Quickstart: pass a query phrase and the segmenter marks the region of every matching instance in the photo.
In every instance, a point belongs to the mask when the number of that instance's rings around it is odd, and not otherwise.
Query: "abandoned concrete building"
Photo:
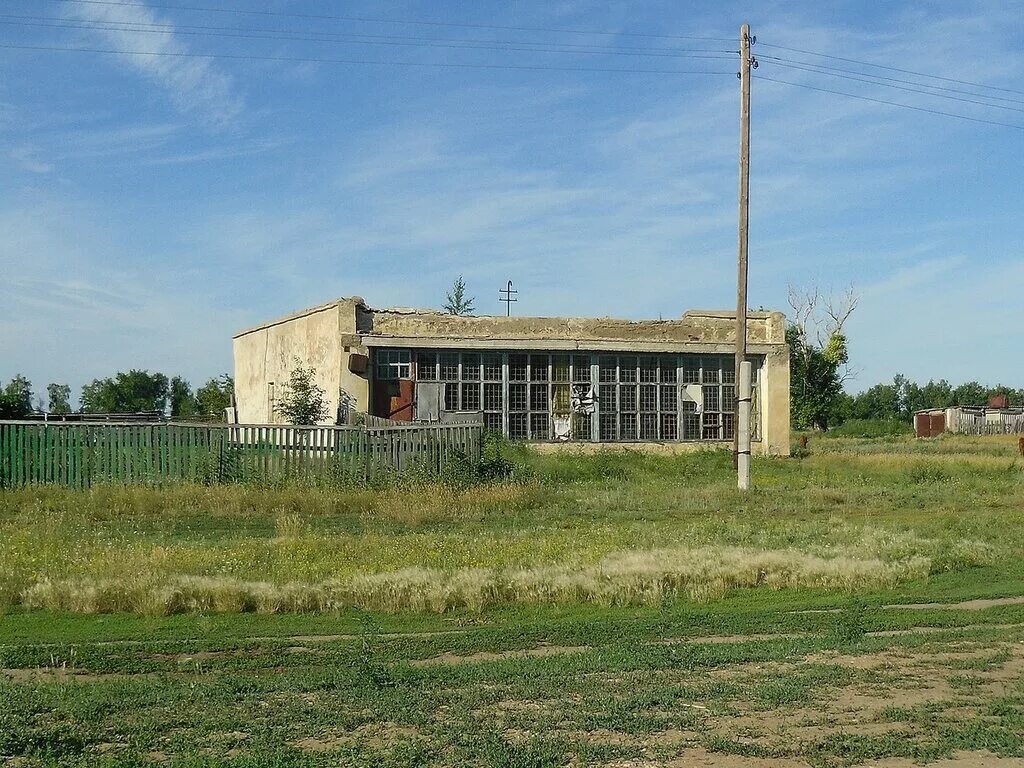
[[[736,394],[734,366],[735,313],[688,310],[681,319],[637,321],[602,318],[456,316],[426,309],[371,309],[360,296],[335,300],[240,332],[233,337],[237,420],[242,423],[280,423],[274,404],[296,365],[315,368],[317,384],[327,393],[332,423],[348,423],[359,412],[397,420],[444,421],[471,412],[510,438],[551,443],[666,443],[692,447],[732,441],[735,426]],[[753,311],[748,317],[748,349],[754,372],[753,432],[755,452],[789,454],[789,359],[782,313]]]

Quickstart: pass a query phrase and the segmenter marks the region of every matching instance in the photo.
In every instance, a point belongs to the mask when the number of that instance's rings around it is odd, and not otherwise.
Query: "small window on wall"
[[[432,381],[437,380],[437,354],[433,352],[419,352],[417,355],[417,362],[416,375],[418,380],[423,381]]]
[[[380,380],[393,380],[410,378],[411,372],[411,350],[395,349],[378,349],[375,353],[375,379]]]

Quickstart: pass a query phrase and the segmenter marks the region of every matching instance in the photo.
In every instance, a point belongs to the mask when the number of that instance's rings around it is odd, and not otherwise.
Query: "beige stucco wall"
[[[761,436],[760,447],[762,454],[790,456],[790,363],[788,345],[775,346],[766,356],[761,375]]]
[[[238,334],[233,341],[235,372],[235,394],[238,418],[240,423],[281,423],[281,419],[272,409],[269,384],[273,383],[275,398],[280,397],[293,369],[298,364],[316,369],[316,383],[325,391],[328,406],[328,417],[322,422],[329,425],[335,422],[342,390],[353,398],[356,408],[365,410],[368,389],[365,379],[348,372],[348,354],[365,351],[355,334],[355,304],[350,300],[321,306]],[[341,344],[343,340],[353,343]]]

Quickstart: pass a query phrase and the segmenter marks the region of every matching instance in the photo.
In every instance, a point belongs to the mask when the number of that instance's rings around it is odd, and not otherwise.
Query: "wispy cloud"
[[[35,148],[26,146],[12,148],[9,153],[12,160],[23,169],[35,174],[46,174],[52,172],[54,168],[53,164],[39,158]]]
[[[66,10],[66,17],[91,22],[106,22],[108,26],[83,33],[101,38],[116,50],[125,52],[122,58],[126,65],[157,83],[166,90],[177,109],[183,113],[197,115],[206,122],[218,126],[229,125],[243,111],[243,101],[236,91],[232,78],[209,60],[182,56],[191,52],[189,47],[173,34],[174,24],[140,2],[121,5],[76,4]],[[155,34],[138,31],[137,25],[160,25],[167,33]],[[135,55],[127,52],[146,51],[154,55]]]

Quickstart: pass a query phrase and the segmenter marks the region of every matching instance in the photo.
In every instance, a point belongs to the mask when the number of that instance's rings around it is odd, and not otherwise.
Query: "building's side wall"
[[[291,372],[296,366],[313,367],[316,371],[316,382],[325,392],[329,415],[322,423],[332,424],[336,421],[343,390],[349,394],[353,408],[365,410],[367,391],[366,379],[348,372],[348,355],[362,350],[353,341],[355,329],[355,310],[351,302],[339,302],[311,312],[241,334],[234,339],[235,391],[238,421],[242,423],[279,423],[283,420],[274,411],[274,404],[284,392]]]
[[[762,436],[760,452],[769,455],[789,456],[791,451],[790,420],[790,363],[788,346],[776,346],[766,357],[762,370],[761,393],[761,432]]]

